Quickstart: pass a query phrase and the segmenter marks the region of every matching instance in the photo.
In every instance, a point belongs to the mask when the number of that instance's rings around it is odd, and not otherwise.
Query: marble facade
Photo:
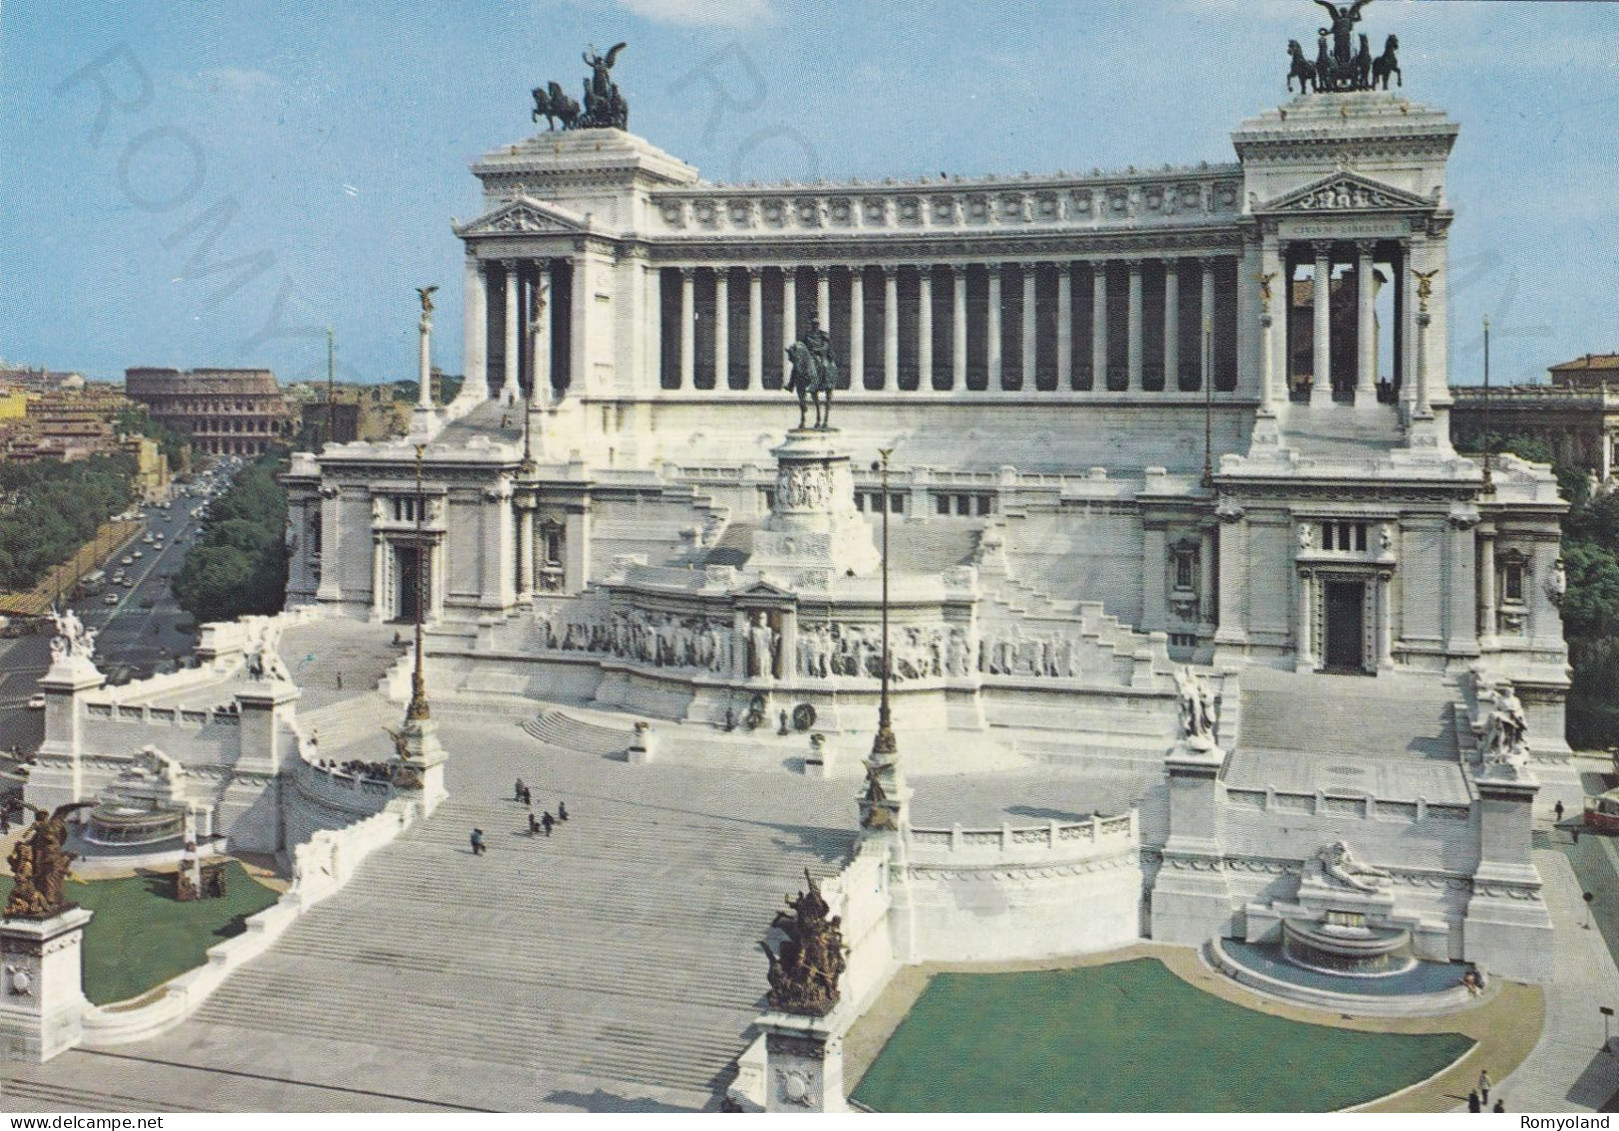
[[[365,620],[409,622],[424,568],[430,649],[443,690],[568,695],[669,723],[702,724],[807,706],[823,732],[868,730],[876,719],[879,516],[893,527],[896,725],[965,730],[1034,725],[1066,730],[1126,757],[1155,758],[1171,800],[1143,826],[1142,872],[1153,936],[1187,943],[1263,921],[1277,884],[1354,818],[1365,851],[1415,884],[1399,914],[1424,918],[1435,954],[1510,964],[1549,923],[1524,850],[1502,848],[1530,806],[1578,796],[1562,734],[1568,667],[1556,604],[1561,502],[1550,469],[1503,456],[1490,478],[1449,443],[1446,164],[1459,127],[1441,112],[1384,92],[1303,95],[1237,127],[1232,164],[1106,174],[761,186],[718,186],[643,139],[612,128],[537,135],[480,159],[483,214],[454,228],[466,251],[462,394],[417,412],[425,481],[418,491],[413,443],[337,445],[294,457],[289,486],[290,601]],[[1217,671],[1233,704],[1248,672],[1358,674],[1396,699],[1411,678],[1436,700],[1462,705],[1502,679],[1514,684],[1533,736],[1534,763],[1511,788],[1492,786],[1465,726],[1444,738],[1446,801],[1419,794],[1406,735],[1365,756],[1411,763],[1361,799],[1229,778],[1226,763],[1172,754],[1176,663]],[[813,324],[828,329],[844,370],[823,452],[792,424],[782,349]],[[1390,840],[1378,814],[1413,821],[1422,836]],[[1245,757],[1236,719],[1220,742]]]

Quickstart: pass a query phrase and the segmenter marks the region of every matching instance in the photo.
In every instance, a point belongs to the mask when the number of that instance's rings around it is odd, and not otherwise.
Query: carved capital
[[[1215,510],[1215,516],[1223,523],[1237,522],[1243,519],[1246,513],[1245,509],[1236,503],[1229,501],[1222,501]]]

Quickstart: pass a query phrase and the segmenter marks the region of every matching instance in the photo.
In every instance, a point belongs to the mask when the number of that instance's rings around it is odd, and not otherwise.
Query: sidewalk
[[[1585,916],[1579,883],[1566,856],[1554,850],[1536,850],[1533,855],[1544,882],[1546,899],[1555,925],[1554,980],[1544,987],[1547,1014],[1541,1036],[1529,1057],[1491,1092],[1500,1095],[1511,1112],[1598,1112],[1619,1089],[1619,1057],[1603,1050],[1604,1019],[1597,1008],[1605,1004],[1619,1009],[1619,972],[1598,927],[1583,928]]]

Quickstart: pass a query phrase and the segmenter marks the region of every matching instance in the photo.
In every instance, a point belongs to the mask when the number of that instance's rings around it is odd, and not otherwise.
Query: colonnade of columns
[[[556,381],[552,362],[556,329],[568,306],[568,295],[557,293],[558,264],[548,259],[527,260],[507,259],[485,261],[471,255],[466,258],[465,279],[464,370],[467,383],[489,384],[491,376],[498,380],[500,400],[509,403],[522,397],[527,389],[540,404],[550,401]],[[501,313],[501,349],[496,373],[491,374],[488,347],[490,289],[494,269],[498,269],[501,281],[494,299]]]
[[[761,390],[766,381],[765,327],[779,323],[782,348],[796,340],[812,321],[832,334],[851,390],[899,392],[903,367],[924,391],[948,392],[969,389],[969,367],[981,371],[983,386],[990,390],[1023,389],[1122,391],[1200,389],[1234,341],[1236,301],[1217,307],[1217,285],[1229,291],[1235,280],[1221,277],[1215,256],[1148,260],[1057,261],[785,267],[679,267],[679,287],[660,287],[668,305],[651,312],[658,325],[664,388],[699,388],[699,370],[712,374],[714,389]],[[1090,273],[1090,327],[1076,339],[1076,277]],[[1198,287],[1189,303],[1182,300],[1182,277]],[[812,299],[800,305],[800,285],[812,279]],[[745,330],[732,326],[737,306],[745,313]],[[969,305],[969,271],[981,280]],[[1008,328],[1016,332],[1016,348],[1007,356]],[[737,365],[736,345],[742,345],[746,364]],[[770,376],[781,372],[781,363],[771,357]],[[712,328],[699,334],[699,320],[706,316]],[[1122,321],[1109,315],[1122,302]],[[745,278],[745,300],[735,294]],[[1198,359],[1183,372],[1188,353]],[[1212,341],[1202,348],[1205,327]],[[1149,296],[1155,320],[1149,326]]]
[[[1341,264],[1352,265],[1354,293],[1354,318],[1337,323],[1340,332],[1347,321],[1354,338],[1351,367],[1353,393],[1356,404],[1376,403],[1379,368],[1379,338],[1376,306],[1378,292],[1377,263],[1390,264],[1390,282],[1404,279],[1411,261],[1409,241],[1358,240],[1353,242],[1320,240],[1284,242],[1279,247],[1280,260],[1291,274],[1298,264],[1310,264],[1313,271],[1311,301],[1311,382],[1309,399],[1312,404],[1327,404],[1332,398],[1335,375],[1347,386],[1350,373],[1334,373],[1335,335],[1332,280],[1334,270]],[[1395,380],[1402,371],[1406,324],[1413,312],[1398,282],[1394,293],[1395,327],[1392,332]],[[1291,370],[1295,356],[1291,347],[1286,352]],[[1292,302],[1291,287],[1286,301]]]

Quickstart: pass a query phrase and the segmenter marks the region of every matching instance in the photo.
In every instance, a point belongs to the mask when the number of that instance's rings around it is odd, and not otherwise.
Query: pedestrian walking
[[[341,691],[343,688],[343,676],[341,671],[336,673],[336,689]]]
[[[1468,1109],[1470,1113],[1481,1113],[1483,1109],[1477,1090],[1474,1090],[1469,1092],[1468,1101]]]
[[[1555,820],[1557,824],[1561,824],[1564,818],[1565,809],[1561,800],[1557,800],[1554,808]]]
[[[470,835],[470,844],[473,855],[480,856],[484,854],[486,850],[484,834],[481,828],[474,827]]]
[[[523,785],[521,801],[526,805],[532,806],[532,796],[530,787]]]
[[[1490,1090],[1492,1082],[1486,1069],[1481,1069],[1478,1079],[1478,1090],[1481,1095],[1481,1101],[1485,1104],[1489,1103]]]
[[[547,810],[543,815],[540,822],[545,836],[551,836],[554,824],[553,818]]]
[[[514,800],[521,802],[524,796],[525,784],[523,780],[519,776],[516,780],[514,788]]]
[[[540,825],[532,810],[528,814],[528,833],[531,838],[539,834],[540,829]]]
[[[557,817],[558,822],[566,822],[568,819],[568,815],[565,802],[559,801],[559,805]]]

